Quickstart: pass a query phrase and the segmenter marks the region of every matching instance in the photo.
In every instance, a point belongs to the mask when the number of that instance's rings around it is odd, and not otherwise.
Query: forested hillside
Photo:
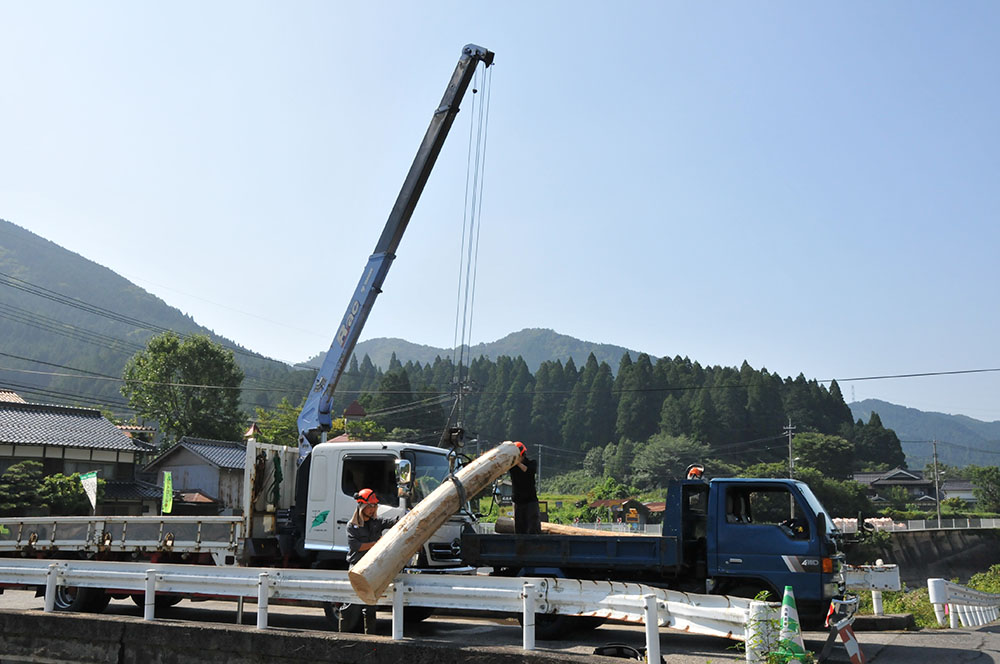
[[[128,417],[131,413],[119,392],[121,372],[126,360],[139,350],[153,334],[170,329],[182,334],[203,333],[235,352],[236,359],[245,372],[243,402],[249,412],[254,405],[273,406],[284,396],[298,402],[311,382],[311,372],[295,370],[282,363],[266,359],[212,333],[176,309],[108,269],[4,220],[0,220],[0,355],[3,359],[0,384],[32,401],[69,404],[111,409],[117,416]]]
[[[894,430],[903,442],[903,448],[913,468],[921,468],[932,461],[932,441],[937,441],[939,462],[957,466],[975,465],[988,466],[996,465],[1000,459],[997,455],[997,445],[1000,440],[1000,422],[985,422],[964,416],[922,411],[878,400],[871,399],[849,404],[856,418],[868,419],[873,412],[878,413],[884,425]]]
[[[523,358],[531,372],[536,372],[543,362],[557,360],[565,362],[571,358],[581,366],[592,353],[598,362],[605,362],[615,368],[623,354],[627,352],[634,361],[638,356],[638,352],[619,346],[584,341],[547,329],[529,328],[512,333],[499,340],[465,347],[464,357],[467,363],[469,358],[485,357],[495,361],[502,356]],[[354,351],[360,357],[367,355],[376,367],[387,368],[393,354],[401,360],[424,364],[434,362],[437,357],[454,359],[456,355],[454,350],[414,344],[402,339],[392,338],[377,338],[359,342]],[[319,367],[325,355],[325,351],[309,360],[306,365]]]
[[[533,375],[523,358],[500,357],[496,362],[479,356],[462,375],[468,386],[461,415],[462,422],[480,447],[506,439],[530,441],[545,457],[550,472],[579,468],[595,449],[601,450],[601,462],[627,465],[648,443],[670,438],[705,446],[690,449],[724,464],[737,466],[788,461],[788,446],[783,430],[790,419],[797,435],[811,433],[829,436],[822,442],[838,447],[838,467],[845,470],[888,468],[906,463],[897,437],[876,419],[871,423],[855,423],[836,382],[828,388],[800,375],[793,380],[750,367],[703,367],[687,358],[665,358],[655,361],[642,353],[634,363],[626,352],[614,376],[609,364],[590,356],[582,368],[573,361],[544,361]],[[353,359],[342,380],[334,412],[340,412],[355,396],[386,429],[411,429],[410,436],[434,443],[451,402],[439,399],[458,376],[450,359],[438,359],[433,363],[401,363],[393,357],[386,372],[376,368],[367,356],[360,363]]]

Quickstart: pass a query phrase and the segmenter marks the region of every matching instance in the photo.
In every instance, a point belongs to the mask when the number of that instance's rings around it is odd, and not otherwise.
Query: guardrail
[[[936,519],[914,520],[905,520],[897,521],[886,517],[884,518],[869,518],[864,521],[874,530],[891,532],[908,531],[939,530],[992,529],[1000,528],[1000,519],[992,518],[941,519],[940,524]],[[857,519],[834,518],[833,523],[841,532],[848,534],[857,532]]]
[[[928,579],[929,599],[933,606],[939,625],[945,626],[945,615],[949,615],[949,627],[953,629],[958,627],[958,621],[961,620],[962,626],[967,627],[984,625],[1000,617],[1000,595],[982,592],[939,578]]]
[[[648,661],[659,661],[658,627],[744,641],[764,613],[772,622],[778,611],[775,603],[756,608],[756,624],[749,621],[752,600],[718,595],[699,595],[629,583],[547,578],[405,573],[397,576],[377,605],[392,607],[392,639],[403,639],[403,606],[413,606],[522,613],[523,647],[527,650],[535,649],[535,613],[602,617],[646,625]],[[345,571],[226,567],[191,565],[24,559],[4,559],[0,561],[0,586],[45,587],[45,612],[54,610],[57,586],[90,587],[129,593],[145,593],[144,620],[155,619],[155,594],[160,592],[257,600],[257,627],[266,630],[269,599],[313,600],[323,602],[358,603]]]
[[[898,566],[891,564],[887,565],[878,560],[875,565],[863,565],[857,566],[845,565],[843,570],[847,589],[852,590],[871,590],[872,594],[874,615],[880,616],[884,614],[882,596],[882,590],[898,591],[902,588]]]

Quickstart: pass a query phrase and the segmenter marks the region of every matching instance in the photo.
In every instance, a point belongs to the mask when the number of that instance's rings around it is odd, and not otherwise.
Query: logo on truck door
[[[817,572],[821,570],[821,561],[815,558],[784,555],[782,557],[789,571],[794,573]]]
[[[330,512],[330,510],[325,510],[318,513],[312,521],[311,528],[315,528],[321,525],[326,522]]]

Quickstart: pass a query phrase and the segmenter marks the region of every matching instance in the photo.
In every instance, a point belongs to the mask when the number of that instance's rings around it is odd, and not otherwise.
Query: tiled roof
[[[25,400],[19,395],[15,392],[7,390],[0,390],[0,401],[20,403],[25,403]]]
[[[147,469],[159,465],[169,456],[183,448],[203,458],[208,462],[221,468],[233,470],[240,470],[244,468],[246,456],[246,446],[242,442],[232,441],[224,441],[187,437],[183,437],[147,466]]]
[[[160,500],[162,497],[162,488],[150,483],[139,480],[108,480],[105,485],[105,491],[104,496],[105,500]]]
[[[38,445],[145,452],[151,449],[129,437],[96,410],[61,406],[0,401],[0,443],[24,445]]]

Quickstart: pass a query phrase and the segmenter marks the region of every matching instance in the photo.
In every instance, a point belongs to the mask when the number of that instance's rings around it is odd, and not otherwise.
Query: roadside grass
[[[884,614],[900,614],[909,613],[914,616],[915,623],[918,628],[939,628],[933,607],[929,601],[928,591],[926,587],[911,589],[905,588],[900,591],[882,591]],[[874,615],[871,592],[866,591],[859,593],[859,604],[858,613],[864,615]]]

